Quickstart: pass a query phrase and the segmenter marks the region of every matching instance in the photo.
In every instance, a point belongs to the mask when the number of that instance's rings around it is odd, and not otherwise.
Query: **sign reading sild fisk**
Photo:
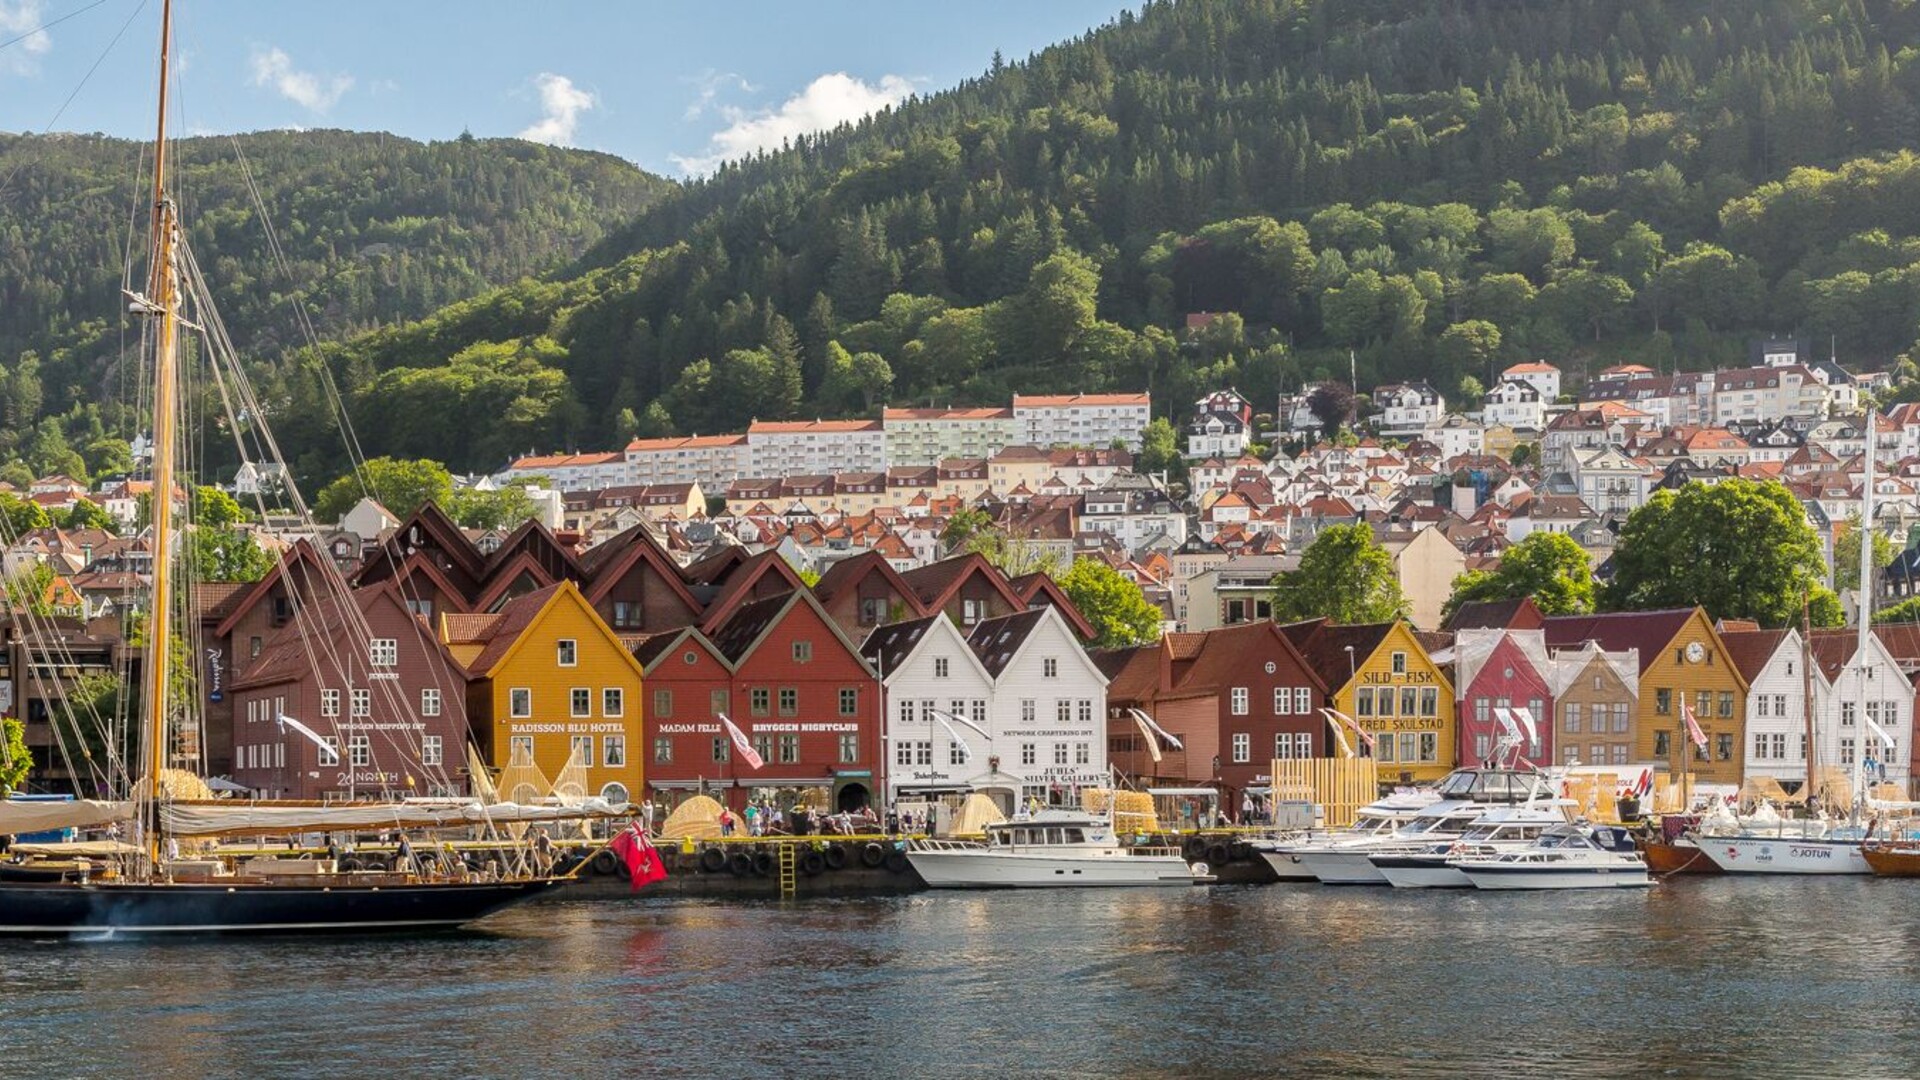
[[[217,648],[206,648],[208,675],[208,701],[216,703],[223,701],[222,667],[221,662],[223,651]]]

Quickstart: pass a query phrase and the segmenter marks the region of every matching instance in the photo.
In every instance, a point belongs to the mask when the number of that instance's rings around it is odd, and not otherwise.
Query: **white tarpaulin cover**
[[[170,803],[163,806],[164,831],[176,835],[278,834],[317,830],[411,828],[568,820],[591,816],[615,816],[631,812],[630,804],[614,804],[595,798],[574,806],[424,802],[342,804],[329,806],[297,806],[246,804],[192,804]]]
[[[59,801],[28,801],[0,800],[0,834],[13,835],[71,828],[82,828],[130,818],[132,813],[131,803],[87,800]]]

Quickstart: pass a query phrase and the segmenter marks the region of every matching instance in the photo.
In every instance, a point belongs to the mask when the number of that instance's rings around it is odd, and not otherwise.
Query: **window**
[[[323,740],[326,745],[319,749],[319,757],[318,764],[323,767],[336,767],[340,764],[339,751],[339,740],[337,736],[324,736]]]
[[[838,761],[842,764],[851,764],[858,762],[858,738],[856,733],[841,733],[838,740]]]
[[[1048,678],[1058,678],[1058,658],[1048,657],[1043,659],[1043,677]]]
[[[766,716],[770,715],[771,691],[767,688],[751,688],[749,692],[750,714],[754,716]]]
[[[1378,689],[1375,699],[1378,715],[1384,717],[1394,716],[1395,710],[1395,690],[1390,687],[1383,687]]]
[[[1400,693],[1400,712],[1402,716],[1411,716],[1416,715],[1418,698],[1417,688],[1412,687],[1403,687]]]
[[[1582,715],[1583,707],[1581,703],[1570,702],[1563,705],[1563,727],[1565,732],[1576,734],[1581,733],[1583,720]]]
[[[987,722],[987,704],[985,699],[973,699],[972,704],[972,720],[978,726],[984,728]]]
[[[1090,764],[1090,743],[1086,742],[1077,742],[1075,745],[1075,765],[1086,765]]]
[[[326,717],[338,717],[340,713],[340,691],[336,689],[321,689],[320,694],[320,700],[321,716]]]
[[[1035,699],[1021,699],[1021,721],[1030,724],[1036,721],[1037,711]]]
[[[576,639],[559,639],[556,644],[557,648],[557,662],[559,666],[566,667],[576,666],[578,661],[578,647]]]
[[[1420,692],[1420,715],[1424,717],[1438,717],[1438,688],[1422,688]]]
[[[592,693],[590,688],[579,687],[570,689],[570,716],[574,718],[585,718],[591,716],[591,707]]]
[[[371,763],[371,753],[370,736],[365,734],[351,734],[348,743],[350,764],[355,767],[368,767]]]
[[[441,691],[436,688],[422,688],[420,696],[420,712],[423,717],[437,717],[441,715]]]
[[[813,648],[810,640],[797,640],[792,643],[791,650],[792,658],[795,663],[809,663],[813,657]]]
[[[1430,763],[1438,761],[1439,755],[1439,742],[1438,733],[1430,732],[1418,733],[1419,743],[1419,756],[1418,760],[1424,763]]]
[[[1617,765],[1624,765],[1628,764],[1629,758],[1629,747],[1624,744],[1617,744],[1612,747],[1612,764]]]
[[[725,689],[717,689],[710,692],[710,714],[715,716],[728,712],[730,707],[729,692]]]
[[[1056,699],[1056,722],[1062,725],[1070,724],[1072,720],[1072,701],[1068,699]]]
[[[1664,730],[1655,732],[1654,757],[1659,758],[1671,758],[1671,732]]]
[[[369,641],[369,665],[376,668],[389,668],[397,665],[397,640],[392,638],[374,638]]]
[[[799,738],[797,734],[784,734],[779,737],[779,762],[789,764],[796,763],[800,760],[799,747]]]
[[[1273,711],[1275,715],[1290,715],[1292,711],[1292,693],[1290,688],[1282,687],[1276,687],[1273,691]]]
[[[673,690],[665,688],[656,688],[653,693],[653,714],[655,718],[667,718],[673,716]]]
[[[779,689],[779,714],[784,717],[792,717],[798,715],[798,689],[789,687]]]
[[[608,767],[624,767],[625,759],[625,736],[621,734],[611,734],[603,737],[603,764]]]
[[[914,764],[925,766],[930,766],[933,761],[933,745],[931,741],[917,741],[912,744]]]
[[[249,654],[250,658],[257,658],[262,650],[262,638],[258,636],[253,636],[249,638]]]
[[[1484,733],[1474,735],[1474,754],[1477,759],[1484,760],[1488,757],[1491,747],[1491,741],[1490,736]]]
[[[1720,691],[1718,701],[1718,716],[1722,718],[1730,718],[1734,715],[1735,695],[1734,691]]]
[[[371,717],[370,690],[365,688],[357,688],[352,690],[351,701],[351,715],[355,717]]]
[[[1382,762],[1392,762],[1396,761],[1395,748],[1395,741],[1392,732],[1384,732],[1377,735],[1377,743],[1375,749],[1375,757]]]
[[[1753,758],[1757,761],[1768,759],[1770,742],[1769,736],[1765,733],[1756,732],[1754,738]]]
[[[1856,741],[1853,737],[1840,739],[1840,746],[1839,763],[1845,765],[1854,764]]]
[[[963,745],[958,742],[950,741],[948,747],[948,766],[957,766],[967,765],[967,752]]]
[[[669,763],[673,761],[672,738],[663,736],[654,738],[653,744],[654,748],[653,759],[655,763]],[[715,739],[716,743],[722,741]]]
[[[936,657],[934,660],[934,676],[937,678],[945,678],[949,677],[950,671],[950,663],[948,657]]]
[[[1701,690],[1696,692],[1696,701],[1694,708],[1696,720],[1704,720],[1712,715],[1713,695],[1712,690]]]
[[[1239,764],[1249,763],[1251,756],[1250,733],[1235,733],[1232,737],[1232,759],[1234,763]]]
[[[894,765],[904,767],[911,767],[913,757],[913,743],[906,741],[901,741],[895,744],[895,756]]]
[[[859,606],[858,624],[862,626],[874,626],[879,625],[886,610],[885,598],[869,597],[860,599]]]
[[[1852,701],[1843,701],[1841,709],[1841,724],[1848,727],[1855,726],[1857,722],[1857,703]]]
[[[1021,764],[1027,766],[1034,766],[1037,762],[1037,744],[1028,742],[1020,744]]]
[[[1406,664],[1406,653],[1397,651],[1391,654],[1391,669],[1394,674],[1403,674],[1407,671]]]
[[[1360,688],[1355,691],[1355,717],[1365,717],[1374,715],[1374,696],[1371,688]]]
[[[1274,750],[1274,757],[1278,759],[1291,759],[1293,755],[1293,746],[1292,735],[1285,733],[1275,735]]]
[[[510,737],[509,743],[510,755],[510,761],[519,762],[531,762],[533,753],[533,736],[514,735]]]
[[[1590,757],[1589,762],[1592,764],[1601,764],[1605,759],[1608,748],[1604,745],[1595,743],[1590,746]]]
[[[636,628],[640,625],[641,617],[641,604],[629,601],[615,601],[612,606],[612,624],[615,629],[627,629]]]
[[[1628,702],[1617,702],[1612,705],[1613,717],[1613,732],[1617,734],[1624,734],[1630,731],[1630,715]]]
[[[510,703],[510,717],[515,718],[529,718],[532,713],[530,688],[512,688],[509,693]]]
[[[851,717],[858,714],[858,688],[844,687],[838,691],[839,715],[843,717]]]
[[[769,734],[755,734],[752,739],[755,751],[763,761],[773,761],[773,737]]]
[[[1476,723],[1485,724],[1491,720],[1491,700],[1482,696],[1474,699],[1474,716]]]
[[[1672,715],[1672,697],[1673,693],[1670,688],[1657,688],[1656,693],[1655,712],[1659,715]]]
[[[1575,764],[1578,759],[1578,746],[1574,744],[1568,744],[1563,747],[1563,763],[1570,765]]]
[[[602,715],[611,718],[618,718],[623,716],[624,708],[624,694],[622,688],[614,687],[602,689]]]
[[[1310,687],[1297,687],[1295,691],[1295,713],[1301,715],[1309,715],[1312,710],[1312,692]]]
[[[1092,699],[1079,699],[1077,713],[1078,723],[1082,726],[1090,726],[1093,722],[1093,704]]]
[[[1313,757],[1312,738],[1310,733],[1295,733],[1295,757],[1302,759]]]
[[[1231,691],[1231,714],[1238,716],[1247,715],[1249,710],[1249,692],[1247,687],[1233,687]]]
[[[426,766],[440,766],[443,762],[443,754],[442,737],[437,735],[429,735],[422,738],[422,744],[421,763]]]
[[[584,766],[591,766],[594,760],[593,745],[593,737],[589,736],[570,736],[570,749],[568,765],[577,760]]]
[[[1053,748],[1053,763],[1057,766],[1064,766],[1068,764],[1069,756],[1069,748],[1067,744],[1063,743],[1056,743]]]

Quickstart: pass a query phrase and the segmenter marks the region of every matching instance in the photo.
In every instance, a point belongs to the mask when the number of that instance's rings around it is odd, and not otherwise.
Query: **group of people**
[[[717,820],[722,836],[762,836],[853,835],[878,831],[879,821],[871,807],[852,812],[826,813],[810,808],[804,803],[795,804],[789,812],[773,802],[757,800],[749,803],[738,815],[729,808],[723,808]]]

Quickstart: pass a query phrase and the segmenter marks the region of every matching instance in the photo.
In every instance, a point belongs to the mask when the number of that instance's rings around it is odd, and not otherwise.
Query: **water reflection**
[[[1920,1042],[1905,995],[1919,973],[1920,906],[1904,883],[1851,880],[1757,882],[1715,878],[1636,891],[1552,896],[1290,886],[1147,891],[948,894],[796,904],[657,901],[552,904],[506,913],[481,932],[426,938],[204,941],[70,945],[0,942],[0,1056],[10,1075],[543,1074],[565,1060],[652,1075],[833,1072],[855,1075],[1318,1073],[1469,1076],[1525,1070],[1543,1075],[1909,1075],[1920,1073]]]

